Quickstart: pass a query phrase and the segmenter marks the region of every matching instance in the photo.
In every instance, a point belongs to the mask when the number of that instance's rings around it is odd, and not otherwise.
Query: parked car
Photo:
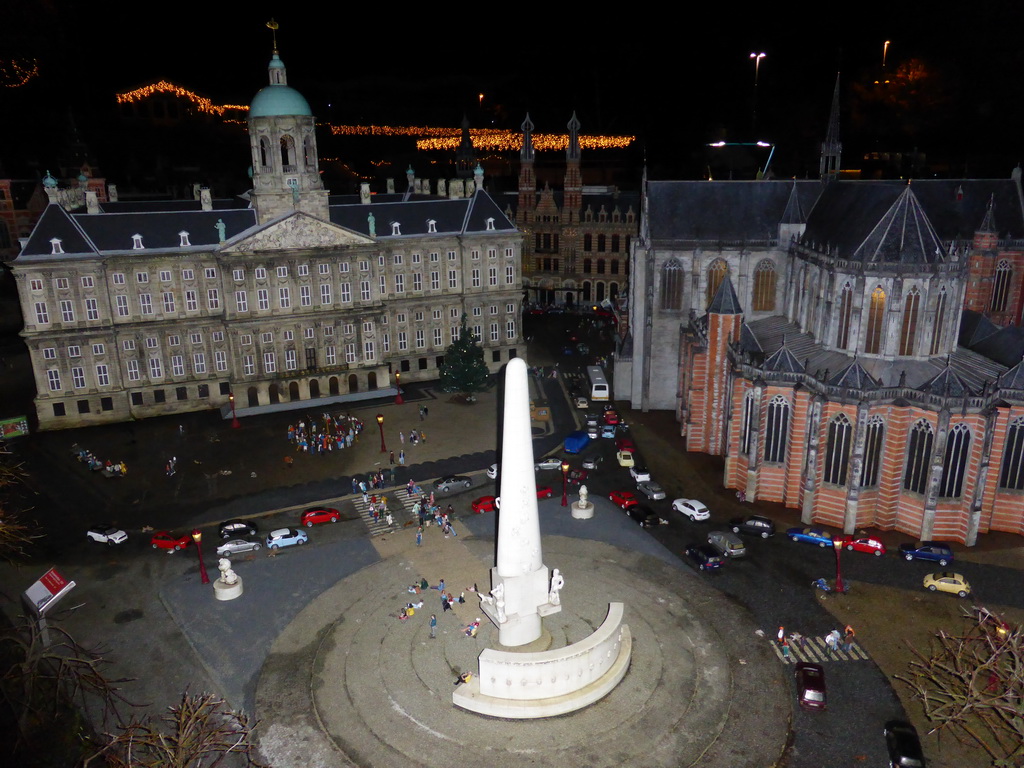
[[[616,453],[616,459],[620,467],[632,467],[636,464],[632,452],[621,451]]]
[[[536,489],[537,498],[542,499],[551,498],[553,495],[553,489],[549,486],[537,486]]]
[[[685,549],[685,555],[695,562],[699,570],[717,570],[723,565],[724,561],[721,555],[716,549],[709,545],[704,545],[692,544]]]
[[[587,398],[583,397],[576,397],[574,402],[577,409],[585,410],[590,407]]]
[[[886,723],[883,730],[891,768],[924,768],[925,762],[922,748],[915,727],[904,721],[894,720]]]
[[[736,558],[746,556],[747,552],[746,548],[742,540],[736,535],[730,532],[720,531],[713,531],[708,534],[708,543],[719,552],[729,558]]]
[[[678,512],[686,516],[692,521],[703,521],[709,519],[710,515],[708,508],[700,501],[693,499],[680,499],[673,500],[672,505],[673,510]]]
[[[248,520],[240,519],[233,519],[221,523],[219,527],[219,533],[222,538],[227,539],[236,536],[246,536],[255,535],[258,531],[256,524]]]
[[[595,427],[598,426],[598,416],[592,413],[588,413],[585,418],[585,422],[588,427],[591,426]]]
[[[286,528],[271,531],[266,540],[266,545],[273,550],[280,548],[296,545],[304,545],[308,540],[308,536],[306,532],[300,529]]]
[[[127,538],[126,532],[109,524],[104,523],[95,525],[89,528],[87,532],[87,536],[90,540],[111,545],[123,543]]]
[[[954,560],[953,552],[948,545],[932,541],[923,541],[915,544],[900,544],[899,549],[900,555],[908,561],[917,559],[935,562],[944,567]]]
[[[436,491],[446,492],[455,488],[460,488],[467,489],[472,487],[472,481],[470,477],[459,475],[450,475],[441,478],[434,482],[434,487]]]
[[[492,480],[497,479],[498,471],[498,466],[496,463],[489,466],[486,473],[488,478]]]
[[[962,598],[967,597],[971,592],[971,587],[962,574],[951,572],[937,572],[925,576],[923,580],[923,587],[931,591],[942,591],[957,595]]]
[[[863,536],[859,537],[847,536],[842,540],[844,548],[849,551],[855,551],[868,553],[880,557],[886,553],[886,549],[883,543],[879,540],[872,537]]]
[[[180,550],[188,546],[192,540],[190,535],[175,536],[167,531],[158,531],[151,537],[151,546],[156,549]]]
[[[623,452],[627,452],[634,453],[637,449],[633,440],[628,438],[619,438],[616,442],[616,450]]]
[[[337,509],[326,507],[316,507],[305,510],[302,514],[301,519],[301,524],[307,527],[311,527],[315,524],[328,523],[336,523],[340,517],[340,513]]]
[[[472,509],[474,513],[479,514],[486,512],[491,512],[496,510],[496,496],[482,496],[473,501],[471,504]]]
[[[250,551],[258,551],[261,547],[260,542],[243,539],[232,539],[218,546],[216,550],[218,557],[226,557]]]
[[[827,709],[827,693],[824,670],[820,665],[804,662],[798,662],[795,667],[795,673],[798,701],[802,709],[814,711]]]
[[[616,438],[617,430],[616,426],[610,425],[605,425],[601,428],[600,435],[601,437],[607,439],[612,439]]]
[[[630,474],[637,483],[644,481],[651,480],[651,476],[649,470],[643,466],[634,464],[634,465],[630,467]]]
[[[535,471],[548,470],[560,470],[562,463],[561,459],[554,457],[548,457],[535,464]]]
[[[651,500],[660,500],[666,497],[665,493],[661,486],[656,482],[652,480],[648,480],[646,481],[642,481],[637,484],[638,490]]]
[[[763,538],[767,538],[775,534],[775,525],[773,521],[766,517],[754,515],[756,516],[739,517],[733,518],[729,523],[731,530],[735,533],[741,533],[753,535],[758,535]]]
[[[620,420],[619,416],[615,410],[606,410],[604,413],[604,422],[606,425],[610,425],[614,426],[619,424]]]
[[[594,426],[587,426],[585,431],[589,439],[594,440],[599,438],[599,429],[596,425]]]
[[[587,470],[596,470],[599,464],[603,461],[603,457],[599,456],[592,456],[585,459],[582,463],[582,467]]]
[[[818,528],[810,527],[801,528],[795,527],[787,530],[786,534],[793,542],[802,542],[816,544],[821,547],[828,547],[833,546],[833,542],[831,534]]]
[[[646,528],[650,528],[659,525],[661,521],[659,516],[651,509],[644,505],[636,504],[628,507],[626,511],[630,518],[638,522],[641,527]]]
[[[580,485],[586,480],[589,474],[586,470],[581,469],[579,470],[570,470],[565,477],[569,485]]]
[[[609,495],[609,500],[624,510],[628,509],[631,506],[638,504],[635,494],[629,491],[612,491]]]
[[[589,443],[590,439],[586,432],[577,430],[567,435],[563,441],[563,447],[565,452],[571,454],[577,454],[583,451]]]

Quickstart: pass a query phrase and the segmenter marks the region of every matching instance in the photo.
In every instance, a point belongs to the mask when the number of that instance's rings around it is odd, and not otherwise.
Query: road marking
[[[783,652],[781,645],[773,640],[771,644],[778,658],[786,663],[794,664],[801,661],[815,663],[838,661],[860,661],[869,659],[868,655],[860,645],[855,641],[851,644],[849,651],[845,651],[842,642],[837,650],[830,651],[824,637],[804,637],[801,641],[790,642],[788,658]]]

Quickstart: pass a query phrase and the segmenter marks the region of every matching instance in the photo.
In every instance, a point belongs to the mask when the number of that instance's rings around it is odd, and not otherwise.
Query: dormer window
[[[187,247],[191,245],[189,241],[189,232],[183,230],[178,233],[180,240],[179,247]]]
[[[62,246],[62,239],[54,237],[50,240],[51,248],[51,255],[55,255],[64,254]]]
[[[495,220],[492,216],[486,219],[486,230],[491,231],[495,230],[495,225],[494,227]]]
[[[137,250],[144,249],[143,238],[141,234],[135,234],[132,236],[133,242],[133,249]]]
[[[428,233],[436,233],[436,221],[431,219],[427,220],[428,228]]]
[[[400,226],[400,222],[391,222],[392,231],[392,235],[395,236],[401,235]]]

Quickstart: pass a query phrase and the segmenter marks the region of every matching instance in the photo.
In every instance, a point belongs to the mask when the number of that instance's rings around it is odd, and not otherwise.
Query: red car
[[[588,477],[588,470],[578,469],[580,470],[572,470],[566,474],[567,482],[571,485],[581,485]]]
[[[616,442],[616,449],[620,452],[628,452],[632,453],[636,451],[636,445],[631,439],[625,438],[619,438]]]
[[[471,505],[472,509],[475,514],[480,514],[486,512],[492,512],[496,510],[496,497],[492,496],[483,496],[473,501]]]
[[[868,553],[877,556],[883,556],[886,552],[886,548],[882,542],[872,537],[859,537],[847,536],[842,541],[842,546],[849,551],[855,551]]]
[[[620,423],[620,419],[616,411],[612,410],[604,412],[604,423],[607,425],[617,425]]]
[[[549,486],[539,486],[536,488],[537,498],[542,499],[551,498],[553,495],[553,489]]]
[[[324,507],[317,507],[305,510],[302,514],[301,519],[301,524],[307,527],[311,527],[315,524],[330,522],[335,524],[340,518],[340,514],[337,509]]]
[[[158,531],[151,537],[151,544],[154,549],[179,550],[184,549],[192,541],[191,536],[187,534],[177,537],[167,531]]]
[[[626,510],[630,507],[637,505],[638,501],[633,493],[628,491],[614,491],[609,494],[609,500],[624,510]]]

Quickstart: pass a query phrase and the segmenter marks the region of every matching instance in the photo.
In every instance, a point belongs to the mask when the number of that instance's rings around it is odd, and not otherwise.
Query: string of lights
[[[170,93],[178,97],[190,100],[199,110],[213,115],[222,116],[227,110],[239,110],[246,111],[250,108],[246,105],[216,105],[209,99],[198,95],[193,92],[169,82],[162,80],[161,81],[127,92],[116,94],[117,103],[132,103],[152,96],[157,93]]]
[[[6,88],[17,88],[27,84],[30,80],[39,75],[38,60],[32,59],[27,61],[23,60],[9,59],[11,60],[0,60],[0,85]]]

